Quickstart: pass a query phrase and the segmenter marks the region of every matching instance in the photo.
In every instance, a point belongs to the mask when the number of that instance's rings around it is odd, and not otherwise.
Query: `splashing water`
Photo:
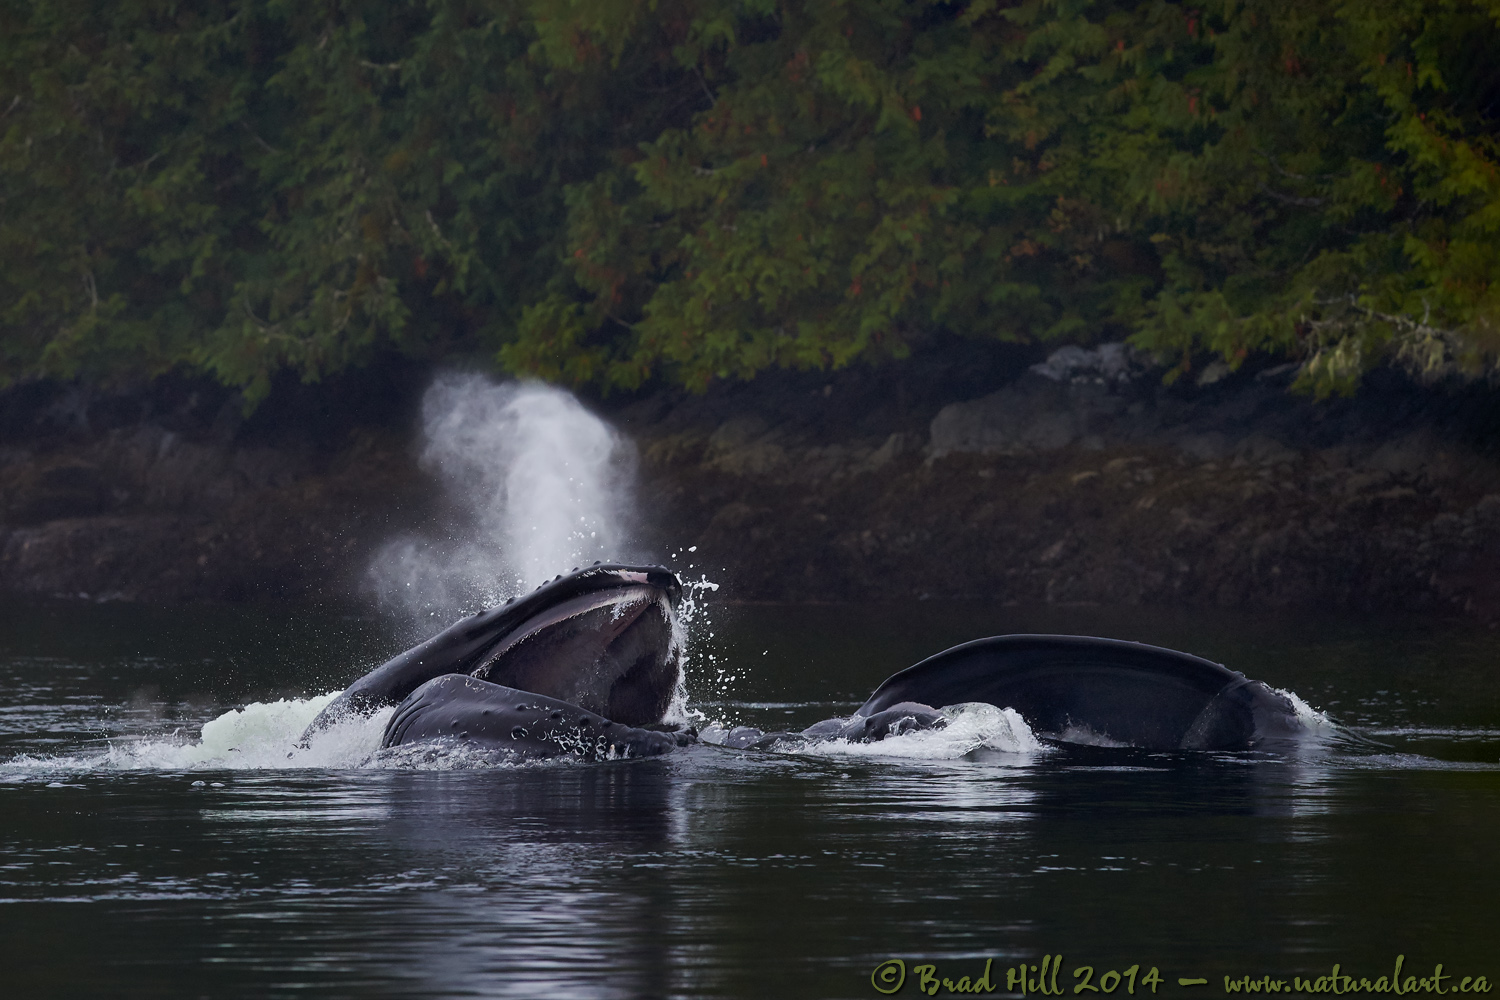
[[[176,735],[110,739],[105,749],[44,757],[23,755],[6,762],[2,775],[14,779],[59,773],[82,773],[117,770],[249,770],[312,767],[342,768],[364,766],[379,747],[386,723],[394,709],[386,707],[370,716],[350,716],[314,736],[305,747],[298,742],[305,728],[337,694],[332,692],[310,698],[257,702],[224,713],[204,724],[196,741]]]
[[[368,574],[373,590],[384,605],[421,620],[448,620],[500,602],[573,567],[599,560],[627,560],[625,524],[633,507],[635,455],[630,443],[565,391],[536,382],[496,383],[481,375],[449,373],[439,376],[423,398],[423,467],[437,473],[460,521],[445,539],[403,537],[381,550]]]
[[[698,581],[684,580],[682,593],[673,625],[673,644],[680,652],[682,659],[682,669],[663,721],[670,724],[698,726],[707,721],[707,716],[701,711],[689,708],[687,685],[689,676],[699,672],[692,653],[690,639],[692,633],[707,630],[707,595],[718,590],[720,586],[701,575]]]
[[[874,742],[856,742],[841,738],[811,741],[784,751],[795,755],[821,757],[893,758],[936,761],[960,759],[978,750],[990,750],[1004,753],[1027,754],[1045,749],[1022,716],[1013,709],[1003,709],[984,703],[967,703],[945,707],[939,711],[949,720],[945,727],[905,733]],[[705,729],[701,737],[707,743],[722,743],[729,729],[717,721]]]
[[[63,779],[90,773],[117,771],[198,771],[321,768],[390,768],[436,770],[500,766],[546,767],[575,765],[575,759],[526,760],[478,747],[417,745],[380,750],[382,736],[394,708],[385,708],[369,716],[352,714],[300,743],[305,728],[336,695],[332,692],[310,698],[257,702],[224,713],[204,724],[196,741],[184,734],[110,739],[104,749],[76,751],[56,756],[19,755],[0,764],[0,783]],[[992,751],[1014,756],[1047,752],[1023,717],[1012,709],[972,702],[941,709],[950,722],[945,728],[910,732],[868,744],[836,739],[811,742],[787,751],[795,755],[822,758],[875,758],[949,762]],[[729,727],[689,708],[681,685],[666,720],[700,725],[705,743],[721,743]],[[1308,736],[1326,736],[1340,728],[1288,691],[1302,726]]]
[[[1271,688],[1274,692],[1287,698],[1292,704],[1298,724],[1308,734],[1314,736],[1330,736],[1344,733],[1343,728],[1334,723],[1325,713],[1314,708],[1296,693],[1287,689]]]
[[[524,767],[572,766],[578,760],[565,756],[541,760],[525,759],[507,752],[470,745],[414,745],[380,749],[384,730],[395,709],[388,706],[370,715],[350,714],[302,742],[304,729],[337,694],[332,692],[310,698],[257,702],[227,712],[204,724],[196,741],[179,734],[109,739],[105,749],[44,756],[20,755],[0,763],[0,784],[43,781],[59,782],[91,774],[134,771],[203,772],[315,769],[383,769],[448,770],[501,766]]]

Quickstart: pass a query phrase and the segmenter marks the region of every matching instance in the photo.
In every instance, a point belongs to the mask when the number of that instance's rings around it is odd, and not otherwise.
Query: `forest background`
[[[934,335],[1087,344],[1126,337],[1180,374],[1216,355],[1232,366],[1269,353],[1301,362],[1300,388],[1347,392],[1371,366],[1394,361],[1427,376],[1492,370],[1500,327],[1500,4],[1497,0],[1209,0],[1203,3],[1055,0],[996,2],[693,0],[224,2],[4,0],[0,15],[0,385],[52,376],[109,382],[180,370],[212,374],[254,406],[284,370],[311,382],[395,351],[418,359],[464,359],[603,390],[746,379],[769,367],[824,368],[902,357]]]

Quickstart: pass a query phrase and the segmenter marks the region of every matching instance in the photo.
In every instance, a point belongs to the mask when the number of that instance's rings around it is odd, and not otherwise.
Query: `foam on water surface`
[[[308,769],[397,769],[452,770],[492,767],[530,767],[569,766],[581,760],[568,755],[538,760],[502,750],[458,743],[425,743],[381,749],[382,736],[395,707],[386,707],[370,715],[349,714],[311,737],[304,746],[300,741],[307,727],[339,693],[332,692],[310,698],[257,702],[226,712],[203,724],[197,740],[175,735],[110,738],[102,750],[80,750],[54,755],[22,754],[0,764],[0,782],[25,782],[98,773],[162,771],[262,771]]]
[[[872,743],[853,742],[843,739],[816,741],[798,749],[798,753],[822,756],[901,758],[915,760],[949,760],[961,758],[977,750],[984,749],[1012,753],[1031,753],[1044,749],[1024,719],[1011,708],[1001,709],[985,703],[970,703],[946,707],[940,711],[950,720],[944,728],[909,732]]]
[[[288,768],[343,768],[367,766],[379,746],[386,722],[394,709],[384,709],[370,716],[350,716],[319,733],[304,747],[297,743],[307,726],[338,693],[332,692],[310,698],[257,702],[226,712],[204,724],[196,741],[177,734],[109,739],[104,750],[85,750],[54,756],[22,755],[0,765],[0,779],[23,780],[29,775],[107,771],[182,770],[254,770]]]
[[[309,769],[399,769],[450,770],[492,767],[544,767],[577,765],[580,760],[566,756],[537,761],[490,749],[453,744],[427,744],[379,749],[384,729],[394,709],[388,707],[368,716],[350,715],[312,737],[305,746],[298,743],[307,726],[338,693],[332,692],[309,698],[250,703],[204,723],[196,740],[179,734],[107,739],[100,749],[79,749],[55,755],[22,754],[0,764],[0,783],[45,781],[62,788],[67,778],[110,772],[257,771]],[[807,742],[789,751],[799,756],[924,761],[960,760],[978,752],[1030,755],[1047,749],[1018,712],[983,703],[969,703],[941,709],[950,722],[944,728],[910,732],[871,743],[834,739]],[[1314,745],[1338,745],[1346,731],[1291,691],[1280,690],[1294,706],[1299,723]],[[1373,757],[1367,765],[1401,759],[1406,766],[1440,764],[1422,757],[1398,754]],[[703,730],[704,743],[719,743],[724,726],[714,722]],[[701,724],[702,714],[682,708]],[[1493,765],[1468,765],[1492,769]]]
[[[1335,723],[1324,713],[1312,707],[1302,698],[1293,691],[1273,687],[1274,692],[1283,696],[1291,702],[1297,721],[1306,734],[1313,736],[1333,737],[1343,732],[1342,728]]]

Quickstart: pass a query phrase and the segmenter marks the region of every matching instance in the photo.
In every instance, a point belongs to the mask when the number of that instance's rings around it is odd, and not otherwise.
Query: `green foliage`
[[[569,73],[538,52],[532,17],[524,7],[476,2],[195,3],[137,0],[7,3],[0,14],[0,376],[151,374],[182,363],[209,371],[260,399],[276,371],[289,368],[312,380],[391,348],[429,355],[494,351],[558,265],[566,188],[597,174],[614,143],[632,144],[657,131],[681,95],[652,79],[652,51],[609,72]]]
[[[764,0],[377,3],[0,1],[0,377],[150,373],[186,363],[260,396],[282,368],[312,380],[391,348],[425,356],[487,356],[551,379],[629,387],[659,377],[696,387],[777,366],[824,367],[899,356],[938,327],[977,337],[1083,341],[1127,335],[1186,370],[1210,351],[1236,364],[1255,351],[1304,360],[1303,385],[1319,393],[1347,389],[1368,366],[1393,358],[1428,373],[1492,368],[1500,320],[1500,0],[1116,2],[859,0],[797,5]]]

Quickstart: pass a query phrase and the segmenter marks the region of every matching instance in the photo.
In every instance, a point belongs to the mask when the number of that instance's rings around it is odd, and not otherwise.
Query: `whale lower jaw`
[[[450,674],[428,681],[403,701],[387,724],[382,741],[382,749],[421,743],[440,744],[447,743],[529,758],[571,756],[589,760],[608,760],[658,756],[679,746],[679,739],[669,734],[624,725],[564,701],[462,675]]]

